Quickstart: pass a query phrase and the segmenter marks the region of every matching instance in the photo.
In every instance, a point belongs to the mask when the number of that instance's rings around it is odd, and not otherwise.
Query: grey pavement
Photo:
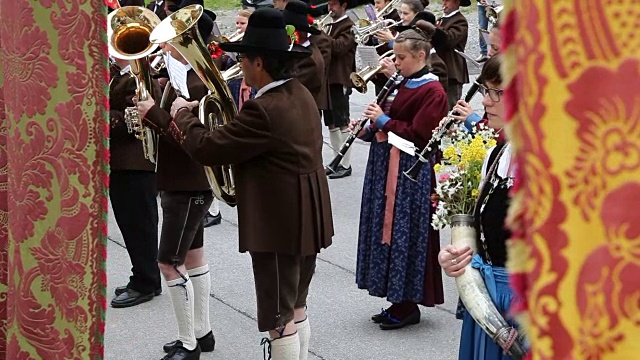
[[[448,360],[456,359],[461,322],[455,319],[454,314],[457,298],[454,281],[443,275],[445,286],[445,304],[432,308],[422,308],[421,324],[394,331],[382,331],[368,318],[388,305],[384,299],[369,296],[366,291],[357,289],[355,277],[357,238],[362,184],[369,145],[358,140],[352,150],[353,175],[344,179],[329,180],[333,211],[335,233],[332,246],[319,255],[316,274],[311,285],[308,310],[312,328],[312,336],[309,359],[343,360],[358,359]],[[264,335],[257,331],[254,287],[249,255],[238,253],[237,210],[222,205],[223,223],[205,230],[205,253],[210,265],[212,282],[210,318],[217,342],[215,353],[202,355],[202,359],[236,360],[263,359],[260,341]],[[131,308],[119,309],[108,308],[106,317],[105,358],[110,360],[140,359],[161,359],[163,343],[175,339],[177,330],[167,289],[163,287],[163,294],[151,301]],[[128,279],[130,264],[124,244],[112,213],[110,212],[107,268],[108,276],[107,294],[109,302],[116,286],[124,285]],[[352,116],[360,116],[365,105],[375,98],[371,91],[364,95],[355,92],[351,99]],[[329,147],[324,146],[324,160],[327,164],[333,156]],[[450,233],[446,230],[441,232],[441,244],[448,244]],[[474,98],[474,108],[479,108],[479,97]],[[324,131],[324,139],[328,143],[328,132]]]
[[[312,282],[308,302],[312,333],[309,360],[365,360],[369,359],[390,360],[456,360],[461,323],[454,315],[457,298],[454,282],[443,274],[445,289],[445,304],[431,308],[421,307],[422,317],[420,324],[394,331],[382,331],[370,320],[370,316],[389,304],[383,299],[369,296],[366,291],[358,289],[355,283],[356,249],[362,185],[369,144],[357,140],[352,150],[353,175],[343,179],[329,180],[335,231],[332,246],[319,255],[316,274]],[[223,223],[205,230],[205,253],[211,269],[212,285],[210,303],[210,317],[217,344],[214,353],[203,354],[202,359],[235,360],[252,360],[263,359],[263,351],[259,341],[267,334],[257,332],[255,297],[249,254],[238,253],[237,213],[235,209],[222,205]],[[168,292],[163,283],[163,294],[144,304],[124,309],[107,308],[105,342],[105,360],[134,360],[160,359],[163,355],[161,345],[176,338],[177,329]],[[108,275],[107,295],[110,302],[115,288],[126,283],[131,266],[121,235],[110,211],[107,269]],[[354,93],[351,97],[351,117],[359,117],[367,104],[376,98],[371,89],[367,94]],[[466,15],[470,23],[469,52],[473,57],[477,56],[477,20],[472,13]],[[227,29],[233,12],[223,12],[218,15]],[[324,163],[330,162],[333,155],[329,147],[325,146],[323,151]],[[450,232],[446,228],[441,234],[441,245],[449,242]],[[473,108],[481,112],[480,96],[476,96],[472,102]],[[326,128],[323,134],[325,143],[330,143]],[[471,74],[478,74],[477,69],[470,68]]]

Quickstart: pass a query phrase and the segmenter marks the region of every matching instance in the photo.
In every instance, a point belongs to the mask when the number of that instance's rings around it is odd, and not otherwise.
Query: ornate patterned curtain
[[[525,325],[532,346],[531,359],[635,359],[640,357],[640,192],[640,37],[637,33],[640,25],[640,5],[634,0],[607,1],[597,0],[509,0],[506,4],[503,34],[508,60],[505,73],[508,83],[507,107],[511,118],[509,133],[517,150],[517,165],[520,170],[511,217],[515,236],[510,247],[510,269],[515,273],[511,281],[523,298],[515,307]]]
[[[106,284],[105,267],[108,164],[107,84],[108,78],[105,27],[106,10],[103,0],[78,1],[70,0],[16,0],[2,3],[0,7],[0,179],[0,349],[0,357],[10,359],[102,359]]]

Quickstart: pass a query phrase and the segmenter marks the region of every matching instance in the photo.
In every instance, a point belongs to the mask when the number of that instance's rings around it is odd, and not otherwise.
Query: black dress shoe
[[[350,165],[349,168],[346,168],[341,165],[339,165],[337,171],[334,173],[329,174],[328,177],[330,179],[337,179],[346,177],[351,175],[352,173],[352,169]]]
[[[128,287],[126,286],[118,286],[120,287],[116,287],[115,291],[114,291],[116,296],[118,296],[126,291]],[[161,294],[162,293],[162,289],[160,288],[155,291],[155,296],[157,296]]]
[[[393,330],[402,328],[409,325],[417,324],[420,322],[420,318],[421,314],[419,310],[416,310],[403,319],[397,319],[390,316],[385,320],[379,324],[380,328],[383,330]]]
[[[214,216],[209,212],[206,213],[203,220],[203,225],[205,228],[210,226],[217,225],[221,223],[221,212],[218,212],[218,214]]]
[[[134,290],[127,288],[126,291],[115,297],[111,302],[111,306],[114,308],[124,308],[133,306],[149,301],[154,298],[155,294],[154,293],[146,294],[142,294]]]
[[[210,332],[201,338],[197,338],[197,342],[202,352],[213,352],[215,348],[215,338],[211,330]],[[174,349],[182,346],[182,342],[180,340],[176,340],[165,344],[163,347],[164,352],[169,353]]]
[[[193,350],[190,351],[181,346],[172,349],[168,354],[164,356],[161,360],[200,360],[201,350],[199,346],[198,346]]]
[[[382,309],[382,311],[378,314],[373,315],[371,318],[374,322],[378,324],[383,322],[390,317],[390,315],[388,311],[388,309]]]

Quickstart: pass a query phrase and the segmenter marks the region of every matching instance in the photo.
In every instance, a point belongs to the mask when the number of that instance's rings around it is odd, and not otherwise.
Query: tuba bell
[[[153,31],[150,36],[150,41],[155,44],[167,43],[171,45],[184,57],[207,87],[211,93],[200,100],[199,111],[199,119],[210,131],[214,131],[218,128],[232,121],[237,113],[237,108],[230,91],[220,72],[214,64],[205,44],[199,33],[196,25],[198,20],[203,14],[203,7],[199,5],[189,5],[173,13],[160,23]],[[214,196],[220,200],[232,206],[236,205],[235,186],[232,165],[205,167],[205,172]]]
[[[381,70],[382,66],[380,65],[368,65],[357,72],[351,73],[350,79],[356,90],[361,93],[366,93],[368,88],[367,84],[370,79]],[[390,57],[392,60],[395,59],[395,55],[393,54],[393,50],[390,50],[379,57],[383,58],[386,57]]]
[[[156,50],[158,46],[149,42],[148,38],[152,31],[160,22],[159,17],[152,11],[146,8],[137,6],[126,6],[113,11],[107,17],[108,46],[110,51],[114,56],[124,60],[129,60],[132,74],[137,84],[136,96],[139,101],[146,100],[153,91],[153,83],[151,77],[151,66],[149,62],[149,56]],[[145,159],[156,164],[156,152],[157,138],[153,131],[142,125],[136,106],[125,109],[125,122],[130,133],[134,133],[137,139],[141,140]]]

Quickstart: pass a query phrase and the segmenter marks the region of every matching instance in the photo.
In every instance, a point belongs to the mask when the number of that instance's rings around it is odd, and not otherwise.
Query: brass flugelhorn
[[[139,102],[146,100],[153,91],[153,84],[151,76],[151,66],[149,62],[149,56],[157,49],[158,45],[149,42],[149,36],[153,30],[160,22],[159,17],[152,11],[144,7],[134,6],[125,6],[112,11],[107,18],[108,49],[115,57],[129,61],[131,72],[137,84],[136,96]],[[143,126],[136,106],[125,109],[124,115],[128,130],[136,136],[142,142],[144,157],[152,163],[156,164],[156,152],[157,138],[153,131],[147,127]]]
[[[352,32],[354,35],[356,43],[362,44],[366,44],[373,35],[377,32],[389,29],[395,26],[402,24],[402,20],[396,21],[389,19],[383,19],[373,22],[367,21],[362,23],[367,25],[362,26],[358,26],[354,25],[352,28]]]
[[[150,35],[150,41],[155,44],[167,43],[173,46],[187,61],[196,73],[211,92],[200,100],[199,107],[199,119],[210,131],[214,131],[218,128],[232,121],[237,113],[237,108],[230,91],[220,72],[214,64],[206,45],[198,32],[197,21],[202,16],[204,8],[200,5],[189,5],[173,13],[161,22]],[[232,206],[236,205],[235,185],[233,167],[229,165],[211,167],[205,166],[205,172],[213,193],[218,199]]]
[[[242,67],[241,69],[240,63],[236,63],[236,64],[221,73],[223,80],[227,82],[231,80],[243,77]]]
[[[314,20],[313,26],[320,30],[325,31],[326,27],[330,24],[332,19],[333,11],[330,11],[329,13],[322,18],[318,20]]]
[[[244,34],[245,33],[238,30],[232,34],[228,36],[221,36],[220,38],[220,42],[232,42],[241,41],[243,37]]]
[[[500,18],[500,15],[504,7],[505,6],[499,5],[489,5],[491,6],[486,6],[485,10],[487,19],[492,26],[495,26],[498,22]]]
[[[359,71],[350,74],[350,79],[356,90],[361,93],[366,93],[368,89],[367,83],[370,79],[382,69],[382,65],[378,64],[379,65],[368,65]],[[393,54],[393,50],[390,50],[379,57],[381,58],[389,57],[393,60],[395,59],[395,55]]]

